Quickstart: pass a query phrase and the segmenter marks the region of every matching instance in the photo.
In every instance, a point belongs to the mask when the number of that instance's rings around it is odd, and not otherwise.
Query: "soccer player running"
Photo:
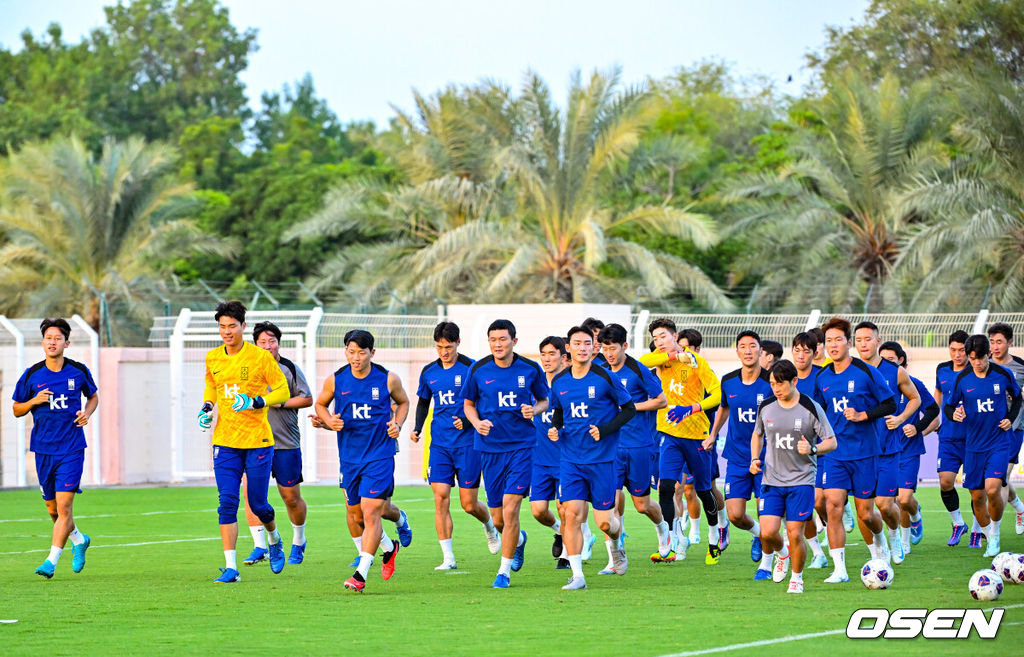
[[[223,346],[212,349],[206,354],[204,402],[197,416],[200,429],[209,429],[213,420],[213,409],[217,409],[218,420],[212,436],[214,472],[219,496],[218,514],[226,565],[215,582],[232,583],[240,580],[236,555],[238,531],[237,514],[241,481],[244,475],[248,483],[246,492],[249,507],[265,528],[271,571],[276,574],[283,570],[286,560],[280,535],[275,522],[275,511],[267,499],[273,460],[275,439],[268,420],[268,407],[285,403],[290,398],[287,382],[272,354],[244,340],[246,307],[239,301],[227,301],[216,306],[215,316]]]
[[[450,511],[451,488],[458,484],[460,501],[463,511],[483,523],[490,553],[496,554],[500,546],[500,537],[484,505],[478,498],[481,475],[480,455],[473,447],[473,430],[463,413],[462,391],[474,361],[459,353],[460,328],[452,322],[441,322],[435,328],[433,333],[438,359],[424,367],[420,374],[417,392],[418,400],[411,440],[418,443],[432,402],[435,406],[430,428],[430,447],[428,461],[428,481],[434,493],[435,513],[435,525],[443,557],[442,563],[434,570],[456,570],[457,566],[452,543],[453,523]]]
[[[755,456],[748,469],[755,474],[763,472],[764,487],[761,502],[761,524],[762,540],[766,553],[778,552],[772,581],[781,582],[785,575],[787,562],[792,560],[792,573],[787,593],[803,594],[803,569],[806,553],[803,544],[804,522],[812,522],[816,455],[834,450],[837,444],[833,430],[822,407],[797,389],[797,370],[789,360],[779,360],[773,366],[770,373],[770,383],[774,397],[765,401],[758,410],[756,424],[751,440],[751,454],[760,454],[762,437],[765,441],[764,459]],[[784,546],[780,533],[781,519],[785,516],[789,547]]]
[[[282,404],[269,407],[268,418],[275,441],[271,474],[277,483],[278,491],[285,505],[293,530],[292,544],[287,563],[293,565],[302,564],[306,547],[305,528],[307,505],[301,495],[299,486],[302,481],[302,463],[298,414],[298,409],[312,406],[312,396],[306,379],[296,364],[279,354],[281,329],[271,322],[259,322],[253,328],[253,340],[257,346],[270,352],[277,362],[288,385],[289,399]],[[246,519],[255,544],[252,553],[242,562],[247,566],[266,560],[268,555],[265,529],[259,519],[248,506],[247,479],[243,477],[243,497]]]
[[[616,457],[616,510],[620,520],[624,512],[625,498],[621,488],[628,488],[635,510],[649,518],[656,528],[659,550],[651,556],[652,561],[675,560],[671,548],[671,533],[669,525],[664,519],[659,503],[650,499],[651,483],[656,486],[654,466],[656,445],[655,436],[656,411],[667,406],[667,400],[661,388],[661,383],[651,370],[626,353],[629,347],[627,331],[622,325],[612,323],[601,330],[598,341],[603,349],[609,372],[626,390],[634,404],[636,415],[620,429]],[[609,559],[608,565],[598,574],[610,574],[614,572],[615,546],[608,536],[605,541]]]
[[[718,532],[718,504],[712,491],[712,454],[703,448],[703,441],[707,438],[710,424],[706,411],[720,404],[720,385],[707,361],[697,354],[678,348],[675,324],[671,320],[660,318],[650,323],[649,328],[658,350],[641,356],[640,362],[649,367],[655,367],[670,407],[658,410],[657,427],[661,439],[659,501],[665,521],[671,526],[675,510],[673,500],[676,484],[682,482],[684,465],[694,478],[694,488],[703,506],[713,540],[709,537],[709,544],[705,562],[708,566],[717,564],[720,556],[722,535]]]
[[[958,375],[951,395],[945,400],[944,411],[946,418],[965,425],[965,437],[964,487],[970,490],[974,514],[987,538],[987,547],[983,556],[992,557],[1000,552],[1000,524],[1004,508],[1001,487],[1005,484],[1012,425],[1021,409],[1021,390],[1012,373],[989,360],[990,346],[988,338],[983,335],[972,335],[964,345],[970,365]]]
[[[71,328],[65,319],[43,319],[40,328],[44,359],[25,370],[17,382],[13,395],[13,413],[16,418],[31,413],[33,422],[30,439],[30,449],[35,455],[36,470],[43,499],[53,523],[50,553],[34,573],[48,579],[52,578],[68,538],[73,544],[72,571],[77,573],[84,569],[86,553],[91,541],[89,536],[79,531],[73,517],[74,496],[78,493],[83,472],[86,441],[83,429],[98,406],[98,389],[88,368],[83,364],[65,357],[64,352],[70,344]]]
[[[823,325],[827,352],[832,361],[816,375],[815,400],[823,407],[837,437],[838,445],[827,461],[822,479],[827,505],[827,530],[834,570],[825,583],[849,582],[845,559],[846,533],[842,523],[843,510],[849,493],[853,493],[861,532],[873,558],[889,560],[883,521],[873,505],[878,472],[877,457],[880,451],[877,420],[895,412],[896,402],[892,392],[878,370],[861,360],[853,358],[850,352],[851,323],[843,318],[834,317]]]
[[[813,399],[816,375],[821,368],[813,363],[819,344],[814,331],[800,332],[794,337],[791,347],[792,362],[797,370],[796,387],[801,394]],[[817,535],[826,527],[827,515],[824,492],[821,480],[825,462],[825,455],[818,455],[816,466],[816,475],[814,487],[814,505],[817,521],[805,523],[805,537],[813,555],[807,567],[813,569],[821,569],[827,567],[828,561]],[[849,515],[848,532],[853,528],[853,514],[848,500],[844,512],[844,526]],[[762,556],[761,570],[769,570],[770,562]],[[820,521],[820,530],[816,523]]]
[[[900,564],[905,559],[902,544],[895,535],[900,525],[900,508],[896,501],[900,482],[900,455],[905,437],[901,427],[907,421],[916,416],[921,406],[921,397],[905,369],[900,366],[882,358],[879,353],[880,338],[877,326],[869,321],[860,322],[854,329],[855,346],[862,360],[878,370],[885,380],[896,401],[902,396],[907,398],[905,406],[897,404],[898,412],[878,420],[880,446],[876,490],[876,505],[889,529],[889,539],[893,564]]]
[[[502,532],[501,561],[492,588],[509,588],[511,572],[518,572],[523,564],[528,535],[520,526],[520,509],[523,497],[529,493],[535,437],[533,418],[548,409],[548,402],[544,373],[534,361],[521,357],[513,351],[517,342],[515,326],[510,320],[498,319],[491,323],[487,331],[490,355],[476,362],[471,369],[464,393],[464,413],[476,431],[474,447],[480,452],[488,505],[495,526]]]
[[[569,569],[569,563],[566,557],[562,534],[562,504],[558,499],[559,469],[561,456],[560,443],[551,441],[548,436],[552,421],[553,412],[550,407],[544,412],[534,416],[535,440],[530,488],[530,505],[533,516],[542,525],[554,529],[552,556],[557,560],[556,569]],[[545,383],[548,391],[555,376],[569,366],[570,361],[565,345],[565,339],[557,336],[547,336],[539,345],[540,365],[545,375]],[[552,514],[550,504],[553,499],[556,503],[558,515]]]
[[[553,412],[549,439],[563,443],[561,447],[559,498],[562,502],[565,519],[563,538],[572,575],[563,590],[578,590],[587,588],[582,566],[583,538],[580,526],[586,521],[588,501],[592,506],[598,526],[613,542],[617,542],[622,527],[615,509],[617,475],[616,460],[620,430],[635,414],[635,406],[627,390],[602,367],[592,363],[595,345],[592,332],[581,327],[572,327],[567,334],[572,366],[555,377],[551,385],[550,405]],[[618,545],[613,552],[613,573],[623,575],[627,572],[628,562],[624,548]]]
[[[1013,344],[1013,329],[1008,324],[1000,322],[989,326],[987,333],[990,343],[991,361],[1010,371],[1019,386],[1024,387],[1024,359],[1011,355],[1009,351]],[[1009,459],[1006,481],[1002,491],[1003,499],[1013,507],[1016,516],[1015,527],[1016,535],[1024,534],[1024,504],[1019,497],[1013,485],[1009,480],[1009,476],[1018,462],[1024,436],[1024,410],[1015,419],[1009,435],[1010,442],[1008,451]]]
[[[940,496],[952,522],[952,530],[947,545],[951,547],[958,545],[963,535],[968,532],[968,527],[963,518],[960,509],[959,497],[955,487],[956,478],[965,458],[965,439],[963,423],[950,421],[941,413],[938,429],[938,449],[936,465],[940,488]],[[944,406],[944,401],[951,398],[956,380],[960,373],[968,367],[965,344],[969,336],[966,331],[956,330],[950,336],[947,343],[951,360],[940,363],[936,369],[936,378],[934,397],[940,408]],[[976,538],[976,546],[974,533],[970,538],[970,547],[981,547],[981,534],[979,526]]]
[[[347,364],[326,379],[314,407],[321,421],[337,434],[340,466],[340,485],[346,493],[347,512],[363,527],[357,570],[344,584],[345,589],[362,593],[378,546],[383,550],[382,579],[387,580],[393,577],[398,550],[411,544],[411,532],[405,512],[390,503],[394,488],[394,458],[401,429],[409,413],[409,400],[398,376],[373,361],[375,338],[366,330],[351,330],[343,337]],[[383,533],[382,518],[394,521],[399,531],[400,543],[395,543]],[[334,414],[327,408],[333,402]],[[392,417],[392,401],[396,407]]]
[[[755,331],[746,330],[739,333],[736,340],[736,351],[741,367],[725,375],[721,381],[721,404],[717,412],[709,435],[703,442],[703,448],[710,452],[721,428],[728,421],[727,435],[723,455],[727,462],[725,486],[725,499],[729,522],[739,528],[752,533],[751,559],[756,563],[763,559],[760,525],[747,514],[747,502],[753,497],[758,500],[761,496],[761,476],[750,472],[751,455],[749,451],[758,409],[762,402],[771,397],[772,391],[768,381],[768,371],[761,367],[761,339]],[[766,579],[770,572],[758,568],[754,580]]]
[[[783,358],[783,345],[777,341],[769,340],[765,340],[761,342],[761,353],[759,361],[762,369],[767,373],[775,362]]]
[[[919,544],[923,537],[923,521],[919,503],[914,494],[917,487],[921,456],[926,452],[923,438],[935,421],[939,413],[939,407],[923,382],[911,375],[912,381],[921,399],[920,412],[909,418],[898,428],[904,434],[899,465],[899,488],[897,501],[900,508],[900,521],[899,536],[904,555],[910,554],[913,545]],[[883,358],[904,368],[908,365],[906,351],[897,342],[889,341],[881,344],[878,351]],[[899,395],[897,412],[902,413],[908,401],[904,395]]]

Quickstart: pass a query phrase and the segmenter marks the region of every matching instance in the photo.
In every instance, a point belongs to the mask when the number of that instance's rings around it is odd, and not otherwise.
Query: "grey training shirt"
[[[275,449],[281,450],[290,449],[296,449],[300,447],[300,432],[298,424],[298,409],[274,406],[269,408],[268,419],[275,442]],[[287,382],[289,391],[289,397],[310,397],[311,393],[307,382],[301,370],[291,361],[281,356],[278,363]]]
[[[809,397],[800,394],[798,403],[791,408],[783,408],[775,397],[765,400],[758,409],[755,431],[767,442],[762,481],[764,485],[783,486],[814,485],[816,473],[816,456],[810,454],[802,455],[796,449],[801,437],[806,438],[811,445],[835,435],[822,407]]]

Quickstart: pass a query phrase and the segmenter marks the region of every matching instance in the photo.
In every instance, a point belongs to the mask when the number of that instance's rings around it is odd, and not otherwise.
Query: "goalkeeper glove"
[[[667,415],[668,421],[674,424],[682,421],[691,415],[702,411],[700,404],[694,404],[687,406],[674,406],[669,409]]]
[[[198,414],[198,423],[201,430],[206,431],[210,429],[212,425],[213,417],[212,413],[214,406],[212,403],[207,401],[202,406]]]
[[[234,395],[234,400],[232,404],[232,409],[236,412],[252,409],[262,409],[266,404],[265,400],[259,396],[251,397],[244,393],[236,392]]]

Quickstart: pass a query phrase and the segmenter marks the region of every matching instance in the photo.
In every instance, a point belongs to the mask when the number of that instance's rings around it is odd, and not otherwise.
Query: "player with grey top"
[[[297,410],[312,406],[312,394],[304,375],[295,363],[279,354],[282,331],[272,322],[260,322],[254,326],[253,338],[256,345],[270,352],[277,362],[288,384],[289,399],[282,404],[269,407],[268,419],[274,439],[272,472],[293,528],[293,541],[287,564],[302,564],[306,547],[305,528],[307,505],[301,494],[299,485],[302,481],[302,459]],[[266,559],[268,554],[264,527],[248,507],[247,496],[243,495],[246,500],[245,512],[255,545],[253,551],[242,563],[252,565]]]
[[[1015,532],[1019,535],[1024,534],[1024,505],[1010,480],[1010,475],[1018,464],[1019,456],[1024,438],[1024,410],[1022,410],[1014,420],[1008,435],[1009,445],[1009,463],[1006,471],[1007,475],[1001,492],[1005,502],[1015,510]],[[1013,345],[1013,328],[1007,324],[1000,322],[991,325],[987,332],[990,341],[991,361],[1007,369],[1014,377],[1018,385],[1024,387],[1024,359],[1009,353]]]
[[[803,593],[802,572],[806,554],[804,543],[804,522],[813,520],[816,471],[816,455],[833,451],[837,445],[834,431],[820,405],[797,390],[797,370],[791,361],[783,359],[774,363],[768,376],[774,397],[764,401],[759,408],[751,441],[751,455],[760,454],[762,439],[767,440],[764,464],[756,456],[751,460],[750,470],[753,475],[763,471],[760,504],[761,541],[765,554],[776,554],[772,580],[782,582],[791,559],[792,571],[788,593]],[[781,520],[785,516],[789,547],[784,546],[780,533]]]

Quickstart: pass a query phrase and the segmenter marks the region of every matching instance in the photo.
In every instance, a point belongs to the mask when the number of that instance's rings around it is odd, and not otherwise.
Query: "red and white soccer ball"
[[[883,559],[872,559],[865,563],[861,570],[861,580],[866,587],[873,590],[886,589],[890,587],[894,578],[894,571],[891,565]]]
[[[1001,595],[1003,591],[1003,582],[999,575],[993,570],[987,569],[976,571],[972,576],[968,586],[969,592],[973,599],[981,601],[990,601],[997,600]]]
[[[1005,583],[1024,584],[1024,554],[1014,553],[1004,559],[1001,564],[1002,568],[998,571]]]

